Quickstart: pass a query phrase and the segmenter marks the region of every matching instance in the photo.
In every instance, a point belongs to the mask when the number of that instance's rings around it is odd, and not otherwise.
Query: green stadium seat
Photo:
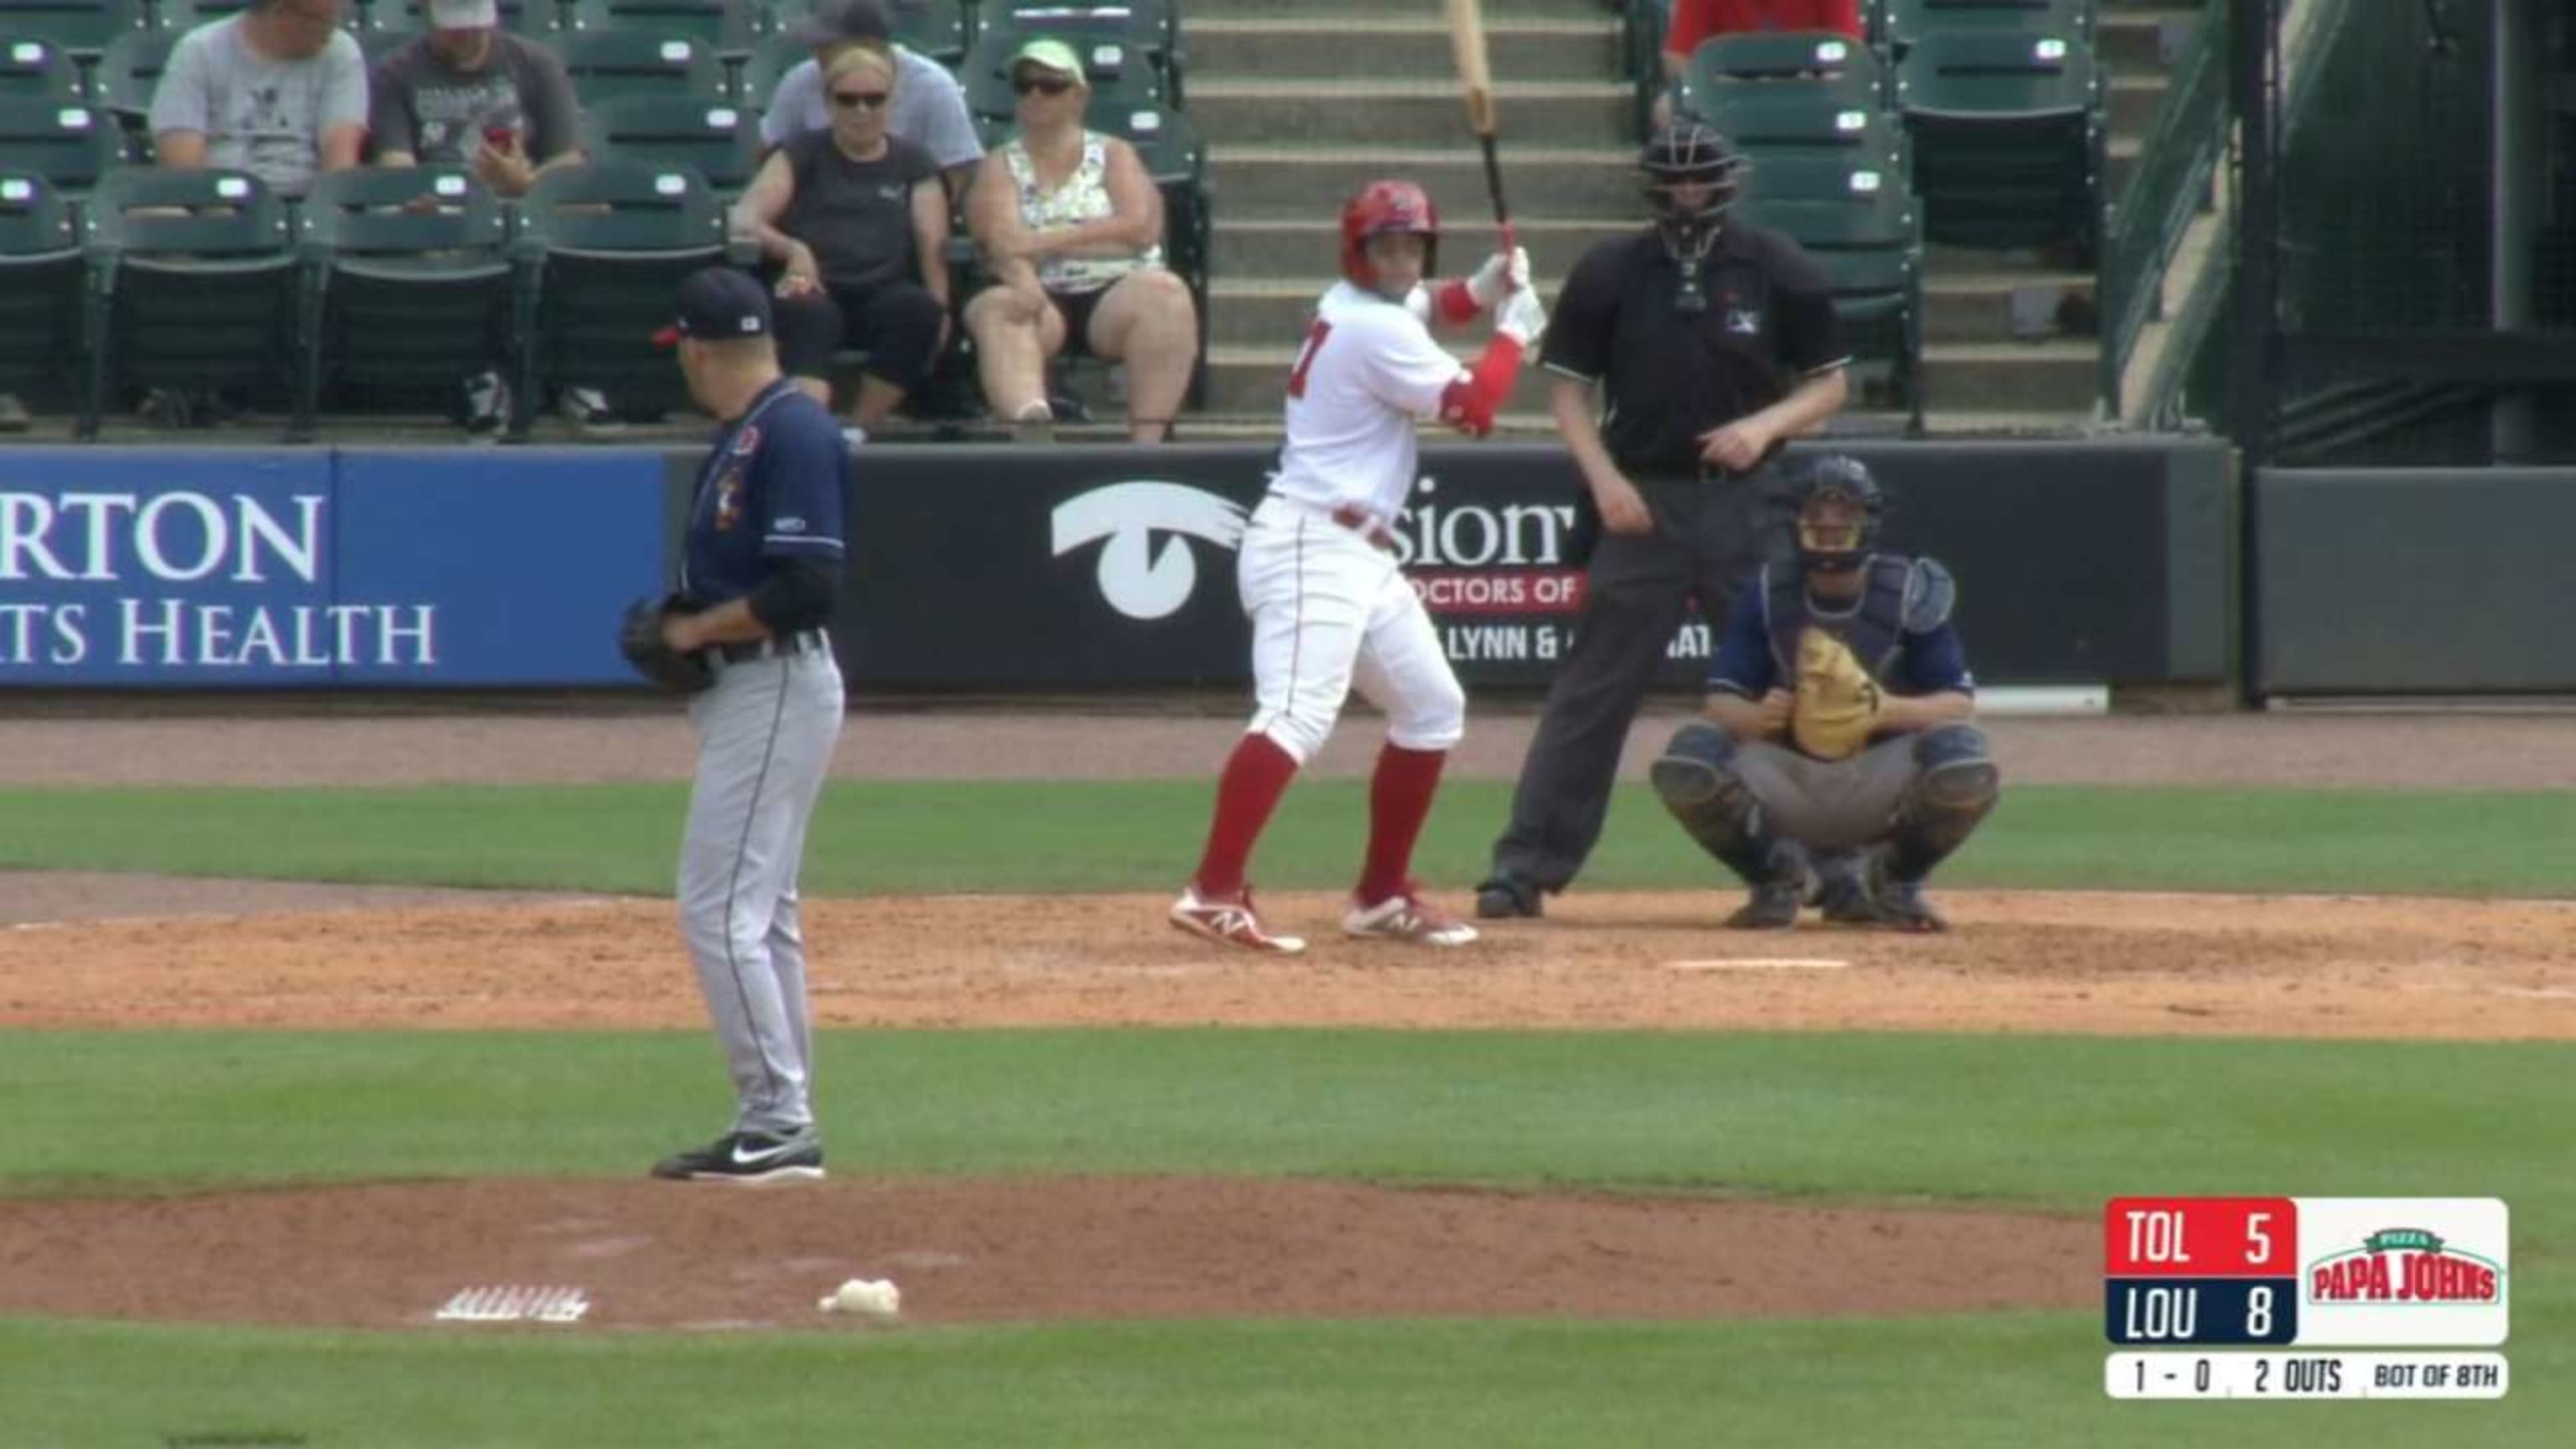
[[[1015,32],[988,22],[982,27],[965,62],[957,69],[971,115],[1008,125],[1016,119],[1016,97],[1010,88],[1008,57],[1037,32]],[[1170,105],[1161,71],[1133,48],[1113,41],[1080,45],[1092,91],[1091,107],[1095,112],[1105,105],[1136,108]]]
[[[118,35],[150,28],[151,13],[146,0],[0,0],[0,36],[46,40],[80,58],[99,55]]]
[[[738,193],[755,174],[761,155],[757,112],[726,100],[650,95],[627,95],[604,101],[584,111],[583,141],[592,158],[634,161],[658,167],[692,169],[719,192]]]
[[[976,32],[977,8],[972,0],[888,0],[895,41],[906,48],[952,67],[964,58]],[[768,30],[792,42],[794,32],[817,7],[816,0],[783,0],[769,8]],[[810,58],[810,51],[796,44],[798,58]]]
[[[128,156],[124,131],[109,112],[85,105],[25,96],[0,96],[0,170],[41,176],[56,190],[76,194],[88,192],[104,175],[122,165]]]
[[[1797,90],[1780,91],[1759,87],[1726,89],[1711,114],[1701,115],[1757,162],[1770,155],[1822,155],[1864,159],[1910,174],[1910,142],[1896,113]]]
[[[1713,37],[1696,48],[1675,90],[1675,112],[1707,117],[1740,94],[1806,94],[1865,109],[1890,108],[1901,98],[1901,84],[1889,74],[1878,52],[1863,42],[1833,33],[1759,32]]]
[[[40,176],[0,173],[0,391],[54,406],[73,402],[74,380],[87,378],[83,304],[85,261],[73,207]]]
[[[29,97],[58,101],[77,101],[83,97],[80,67],[59,44],[39,38],[18,38],[0,42],[0,95]]]
[[[687,168],[596,158],[589,164],[547,172],[520,203],[520,231],[512,246],[520,264],[522,336],[515,398],[535,399],[542,384],[597,386],[623,410],[661,412],[686,402],[685,388],[669,353],[649,339],[672,319],[676,287],[691,271],[726,260],[725,204],[701,175]],[[524,436],[529,409],[523,401],[513,421],[513,436]]]
[[[632,95],[693,96],[703,103],[725,100],[724,68],[713,51],[696,40],[630,31],[570,32],[555,41],[580,102],[586,108],[611,99]]]
[[[192,390],[269,385],[281,376],[298,340],[299,266],[289,240],[287,207],[256,176],[219,169],[180,171],[133,166],[107,173],[88,202],[89,334],[94,342],[81,434],[95,437],[98,408],[137,387]]]
[[[738,70],[734,82],[734,94],[741,103],[756,112],[765,112],[782,78],[796,66],[813,58],[813,50],[792,32],[765,36],[757,42]]]
[[[1907,190],[1905,176],[1872,160],[1853,157],[1773,154],[1754,159],[1744,191],[1749,196],[1782,201],[1858,201],[1875,206],[1878,192],[1889,189],[1901,194]]]
[[[1998,31],[2017,34],[2080,37],[2090,45],[2096,34],[2096,0],[1887,0],[1881,37],[1893,57],[1901,59],[1922,36],[1937,31]]]
[[[2090,48],[2077,39],[1996,31],[1935,31],[1921,37],[1900,67],[1909,88],[1904,120],[1914,142],[1914,178],[1933,240],[1997,248],[2071,245],[2076,265],[2089,265],[2101,228],[2102,157],[2106,127],[2099,81]]]
[[[95,102],[113,114],[133,141],[133,155],[147,158],[150,151],[148,117],[152,98],[170,55],[182,32],[165,30],[121,35],[107,49],[90,77]]]
[[[305,264],[297,419],[309,423],[326,395],[347,391],[400,406],[435,405],[453,396],[461,380],[513,354],[519,296],[507,217],[500,203],[462,167],[351,170],[318,177],[298,210],[297,248]]]
[[[563,29],[576,32],[632,31],[661,37],[693,40],[720,55],[747,55],[767,25],[767,16],[755,0],[567,0],[562,11]]]
[[[1829,167],[1803,176],[1773,176],[1776,187],[1768,188],[1758,165],[1746,195],[1731,213],[1795,239],[1832,283],[1835,303],[1854,355],[1853,376],[1864,398],[1878,404],[1906,407],[1918,431],[1922,423],[1920,274],[1923,233],[1918,207],[1899,186],[1835,186]],[[1818,195],[1788,194],[1801,184]]]

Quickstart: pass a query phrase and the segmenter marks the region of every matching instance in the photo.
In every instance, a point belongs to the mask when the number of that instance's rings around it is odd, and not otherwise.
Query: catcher
[[[1804,904],[1819,904],[1827,921],[1926,932],[1948,927],[1921,892],[1930,870],[1964,842],[1998,799],[2000,775],[1974,717],[1974,682],[1950,614],[1956,590],[1937,562],[1873,551],[1886,497],[1862,463],[1833,455],[1813,462],[1791,485],[1797,573],[1767,565],[1730,614],[1730,627],[1712,663],[1704,717],[1680,729],[1650,771],[1654,790],[1690,836],[1753,887],[1750,900],[1726,921],[1738,929],[1792,929]]]

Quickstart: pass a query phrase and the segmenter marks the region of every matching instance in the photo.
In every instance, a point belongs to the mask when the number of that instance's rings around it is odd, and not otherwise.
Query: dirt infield
[[[861,1147],[820,1187],[770,1190],[749,1214],[734,1189],[534,1179],[96,1200],[0,1201],[0,1313],[413,1326],[456,1289],[500,1281],[582,1286],[600,1327],[828,1326],[812,1299],[845,1276],[895,1276],[920,1321],[1205,1315],[1528,1314],[1648,1318],[2080,1307],[2099,1286],[2091,1225],[2028,1215],[1199,1180],[890,1180],[867,1176]],[[1576,892],[1464,953],[1438,954],[1334,938],[1332,897],[1282,894],[1270,913],[1318,943],[1296,963],[1224,954],[1164,928],[1159,897],[863,899],[808,903],[817,1021],[824,1026],[1253,1025],[2011,1030],[2474,1039],[2576,1040],[2576,903],[1959,892],[1940,896],[1961,929],[1938,939],[1819,929],[1751,940],[1713,927],[1729,898]],[[0,872],[0,1027],[698,1027],[703,1017],[666,902]],[[4,784],[289,784],[686,777],[686,733],[665,715],[604,718],[7,720]],[[2425,718],[1997,721],[1998,748],[2013,779],[2567,788],[2576,784],[2561,720]],[[1219,757],[1235,725],[1226,718],[886,715],[854,718],[841,774],[952,775],[1192,773]],[[1527,722],[1506,720],[1460,759],[1460,773],[1509,774]],[[1370,732],[1347,727],[1320,771],[1362,769]]]

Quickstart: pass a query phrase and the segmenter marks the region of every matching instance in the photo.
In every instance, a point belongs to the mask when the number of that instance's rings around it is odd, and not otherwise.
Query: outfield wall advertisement
[[[232,449],[0,449],[0,689],[637,687],[611,644],[618,611],[671,578],[697,457],[679,449]],[[850,587],[834,633],[854,685],[877,689],[1068,690],[1243,684],[1249,635],[1234,588],[1235,551],[1274,460],[1266,447],[1205,445],[1158,448],[875,447],[859,454]],[[2229,655],[2227,581],[2233,505],[2215,447],[1881,444],[1859,447],[1899,500],[1886,529],[1889,546],[1939,555],[1961,580],[1959,617],[1981,676],[1998,684],[2221,678]],[[1464,681],[1473,686],[1543,686],[1569,649],[1586,586],[1577,555],[1578,481],[1562,450],[1541,444],[1430,446],[1391,542]],[[1670,642],[1663,684],[1684,689],[1703,676],[1716,640],[1695,617]]]

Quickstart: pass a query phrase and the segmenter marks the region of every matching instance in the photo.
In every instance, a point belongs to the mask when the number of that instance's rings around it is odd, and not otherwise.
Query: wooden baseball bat
[[[1497,125],[1488,50],[1483,24],[1481,0],[1446,0],[1456,66],[1464,93],[1471,126],[1478,136],[1486,180],[1500,234],[1500,247],[1506,254],[1514,247],[1514,234],[1505,195],[1497,152]]]

